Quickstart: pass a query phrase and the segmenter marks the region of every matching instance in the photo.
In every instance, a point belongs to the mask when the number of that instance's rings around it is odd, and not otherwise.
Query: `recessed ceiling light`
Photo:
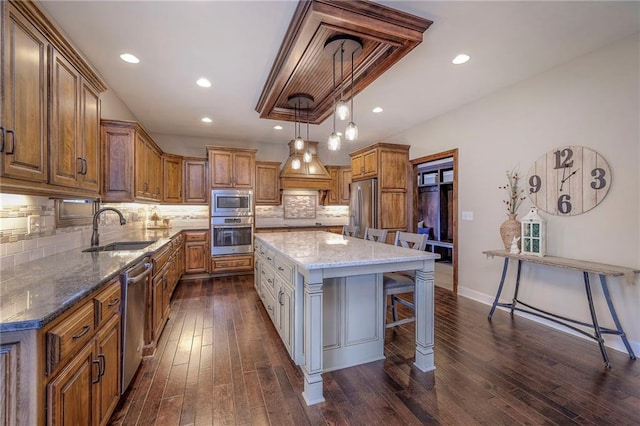
[[[377,113],[379,113],[383,111],[383,108],[379,107],[374,107],[376,108],[373,108],[372,112]]]
[[[281,130],[284,128],[280,125],[275,125],[273,128],[277,130]]]
[[[128,53],[123,53],[125,54],[121,54],[120,57],[123,61],[130,63],[136,64],[140,62],[140,61],[137,57],[133,55]]]
[[[198,79],[196,82],[198,86],[206,88],[211,87],[211,82],[207,79],[203,77],[203,78]]]
[[[202,122],[207,123],[212,123],[212,119],[208,117],[203,117],[201,120]]]
[[[465,54],[458,54],[452,61],[452,63],[457,65],[466,63],[470,58],[470,56]]]

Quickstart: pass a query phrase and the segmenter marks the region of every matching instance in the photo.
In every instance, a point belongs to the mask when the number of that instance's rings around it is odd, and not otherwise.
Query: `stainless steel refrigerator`
[[[359,227],[358,237],[363,238],[366,227],[377,228],[377,179],[369,179],[364,181],[352,182],[350,185],[350,201],[349,205],[350,225]]]

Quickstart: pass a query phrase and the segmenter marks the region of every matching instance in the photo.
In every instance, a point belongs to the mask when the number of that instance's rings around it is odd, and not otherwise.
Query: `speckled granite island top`
[[[0,332],[5,332],[40,328],[118,276],[123,271],[168,243],[170,239],[182,231],[195,229],[193,227],[185,228],[174,228],[167,230],[134,230],[125,238],[120,238],[119,241],[138,241],[158,240],[142,250],[85,253],[81,252],[90,245],[19,265],[0,272]],[[99,244],[103,245],[113,242],[107,239],[101,240]]]
[[[393,245],[373,242],[357,238],[347,237],[338,234],[319,231],[304,231],[293,233],[289,232],[269,233],[254,235],[258,240],[282,253],[300,266],[308,270],[348,266],[360,266],[373,264],[390,263],[419,260],[432,260],[439,259],[440,255],[429,252],[397,247]]]

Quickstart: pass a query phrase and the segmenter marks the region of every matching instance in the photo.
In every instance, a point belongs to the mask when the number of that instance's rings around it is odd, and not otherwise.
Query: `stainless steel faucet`
[[[100,245],[99,244],[98,221],[98,217],[102,212],[110,210],[118,214],[120,218],[120,225],[126,225],[126,220],[123,215],[120,211],[114,208],[110,207],[105,207],[96,211],[93,217],[93,230],[91,238],[91,245],[92,247]]]

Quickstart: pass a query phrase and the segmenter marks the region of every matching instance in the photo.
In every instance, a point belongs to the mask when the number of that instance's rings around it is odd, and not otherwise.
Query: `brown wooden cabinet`
[[[184,204],[207,204],[209,199],[210,186],[208,181],[209,177],[207,173],[207,159],[192,158],[186,157],[183,159],[184,169]]]
[[[210,251],[208,242],[209,240],[209,231],[188,231],[184,233],[184,256],[185,260],[184,267],[184,273],[187,274],[204,273],[208,271],[209,255]]]
[[[100,107],[98,91],[94,89],[83,79],[81,75],[65,57],[53,48],[52,55],[51,101],[50,143],[51,161],[50,168],[51,172],[50,183],[73,188],[80,188],[89,191],[89,195],[97,195],[99,190],[99,170],[100,166],[99,151],[99,124]]]
[[[4,1],[0,6],[2,13],[2,74],[2,105],[0,109],[0,184],[5,192],[32,193],[44,195],[98,196],[100,183],[99,128],[100,103],[99,94],[107,88],[90,67],[33,2]]]
[[[245,149],[214,146],[207,146],[210,174],[210,180],[211,188],[253,189],[255,181],[255,149]]]
[[[101,194],[104,202],[131,202],[135,200],[134,183],[134,144],[136,129],[135,123],[107,120],[101,120],[101,143],[103,174]]]
[[[281,198],[279,182],[280,162],[256,161],[256,175],[255,198],[255,205],[277,205],[281,204]]]
[[[372,148],[368,149],[364,148],[364,149],[351,154],[351,158],[352,180],[355,181],[375,177],[378,170],[378,148]]]
[[[153,140],[139,123],[129,121],[109,120],[101,120],[101,143],[103,155],[103,181],[101,194],[104,202],[162,201],[162,153]]]
[[[325,205],[349,205],[349,185],[351,182],[351,168],[343,166],[325,166],[331,178],[330,190],[326,194],[324,200]]]
[[[47,182],[48,160],[47,104],[48,100],[48,41],[37,27],[25,17],[12,3],[5,1],[1,4],[3,25],[2,44],[3,57],[2,62],[3,68],[2,72],[3,100],[1,115],[1,123],[4,141],[0,173],[1,176],[36,182]]]
[[[166,203],[182,203],[183,185],[182,175],[183,171],[182,157],[169,154],[163,154],[162,158],[163,184],[163,201]]]
[[[253,272],[253,254],[244,254],[242,255],[227,255],[211,257],[211,265],[210,269],[211,273],[216,274],[238,273],[249,272]]]
[[[146,132],[139,125],[136,132],[135,153],[134,152],[136,168],[134,176],[136,192],[136,198],[141,200],[162,201],[162,162],[161,151]]]
[[[45,374],[48,374],[46,385],[46,403],[47,423],[55,425],[80,424],[87,425],[103,425],[107,423],[119,400],[121,363],[120,356],[121,351],[120,286],[119,281],[115,279],[93,299],[85,301],[68,314],[61,317],[45,329],[44,333],[46,345],[45,364]]]
[[[406,231],[408,227],[408,194],[410,170],[409,155],[410,146],[404,145],[381,143],[376,143],[353,152],[349,154],[351,158],[352,168],[352,180],[354,181],[372,178],[378,178],[378,222],[375,227],[389,230]]]

